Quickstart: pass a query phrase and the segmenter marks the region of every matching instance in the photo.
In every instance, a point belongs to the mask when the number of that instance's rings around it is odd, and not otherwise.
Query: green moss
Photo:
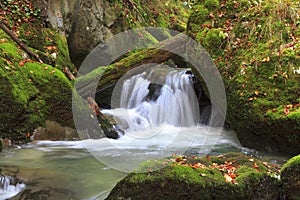
[[[225,40],[226,36],[223,31],[220,29],[216,29],[212,28],[214,29],[210,29],[206,32],[205,37],[201,38],[197,38],[201,40],[202,40],[203,47],[207,49],[211,49],[209,50],[216,53],[221,50],[222,50],[225,45],[226,47],[226,42]],[[204,33],[202,32],[201,32],[202,34]],[[223,36],[225,35],[225,37]]]
[[[71,62],[68,49],[68,45],[66,39],[66,37],[57,33],[57,44],[58,52],[57,59],[55,59],[55,66],[59,69],[69,68],[69,70],[74,71],[76,71],[76,69],[75,65]]]
[[[118,26],[114,27],[114,32],[121,32],[122,30],[126,30],[135,28],[151,26],[154,27],[159,27],[168,28],[179,31],[184,31],[186,28],[185,24],[187,23],[188,17],[191,10],[189,7],[184,4],[184,1],[170,0],[165,0],[161,1],[155,0],[151,1],[147,0],[134,0],[131,2],[124,2],[119,0],[112,4],[116,7],[116,11],[118,14]]]
[[[0,43],[0,51],[2,51],[3,57],[4,58],[6,58],[8,60],[14,60],[12,59],[19,61],[17,60],[21,60],[22,58],[19,52],[21,51],[17,46],[11,43],[5,42],[7,43]],[[0,30],[1,33],[3,31],[1,30]]]
[[[266,1],[262,2],[257,5],[250,1],[236,1],[230,0],[222,3],[217,12],[211,12],[215,17],[207,17],[207,12],[205,19],[195,18],[198,14],[200,17],[204,12],[196,9],[190,16],[188,28],[188,34],[193,37],[202,44],[216,62],[225,84],[228,102],[227,120],[237,132],[240,140],[244,146],[252,147],[258,149],[270,151],[279,151],[294,154],[298,154],[300,149],[299,122],[299,111],[291,111],[285,117],[284,110],[285,105],[295,105],[299,103],[300,87],[300,82],[299,75],[295,74],[294,70],[299,68],[300,59],[299,54],[298,42],[294,42],[300,38],[298,31],[299,23],[295,23],[294,13],[299,12],[299,6],[293,1],[289,1],[284,4],[277,1]],[[203,10],[205,2],[199,1],[195,8],[199,7]],[[264,145],[265,141],[270,145]],[[218,15],[221,13],[225,15]]]
[[[156,161],[148,161],[142,164],[143,169],[151,169],[156,162],[166,166],[155,171],[140,173],[130,173],[126,178],[119,182],[109,195],[107,199],[125,199],[129,198],[134,199],[199,199],[200,196],[203,199],[273,199],[279,197],[279,187],[278,180],[268,175],[267,172],[274,170],[273,167],[268,168],[260,161],[244,155],[235,153],[231,153],[219,157],[215,156],[208,158],[203,157],[197,158],[189,158],[185,157],[185,164],[180,164],[174,161],[177,156]],[[226,182],[224,176],[228,171],[222,170],[212,167],[213,163],[220,163],[217,165],[236,167],[237,180],[237,185]],[[200,162],[207,167],[193,169],[188,165]],[[253,167],[253,163],[257,163],[258,167]]]
[[[0,116],[2,120],[0,126],[1,137],[7,137],[13,140],[21,140],[26,139],[23,135],[24,133],[31,132],[37,127],[44,124],[46,119],[58,121],[63,124],[72,126],[71,99],[71,89],[72,85],[70,82],[61,71],[51,66],[32,61],[24,61],[21,55],[26,53],[18,48],[16,44],[10,40],[7,41],[0,44],[0,52],[1,56],[0,63],[0,80],[1,84],[0,95],[1,97]]]
[[[290,159],[289,159],[287,163],[285,163],[281,169],[283,171],[287,170],[286,169],[291,167],[296,169],[299,168],[300,164],[300,155],[294,157]]]
[[[283,187],[284,192],[288,199],[297,199],[299,198],[300,186],[300,155],[299,155],[292,158],[286,163],[283,166],[281,170],[282,171],[281,176]]]
[[[189,18],[189,23],[191,23],[200,24],[204,22],[208,19],[209,11],[204,5],[198,5],[194,7],[195,12],[192,13]]]
[[[220,4],[219,0],[205,0],[205,4],[204,2],[205,8],[206,6],[209,10],[213,10],[219,7],[220,5]]]

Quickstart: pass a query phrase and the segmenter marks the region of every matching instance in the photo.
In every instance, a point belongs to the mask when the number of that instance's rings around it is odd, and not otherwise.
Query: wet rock
[[[46,123],[46,127],[39,127],[34,130],[32,138],[34,140],[54,140],[77,139],[78,137],[76,130],[72,128],[68,127],[64,127],[62,126],[58,123],[54,121],[51,121],[47,120]]]

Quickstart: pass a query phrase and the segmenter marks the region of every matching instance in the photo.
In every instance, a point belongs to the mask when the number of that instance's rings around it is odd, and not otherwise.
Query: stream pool
[[[0,166],[1,174],[7,176],[15,176],[23,181],[26,185],[19,194],[11,199],[72,199],[89,200],[104,199],[117,182],[126,176],[126,174],[136,168],[141,162],[151,159],[157,159],[172,155],[172,153],[194,155],[221,154],[232,151],[259,155],[253,150],[242,148],[238,141],[234,132],[230,131],[222,131],[219,135],[217,127],[210,130],[206,127],[198,127],[198,136],[192,130],[196,128],[180,128],[177,135],[181,135],[181,137],[176,136],[172,139],[171,134],[177,129],[169,127],[165,131],[161,131],[159,135],[155,137],[147,137],[143,136],[142,139],[131,134],[124,136],[117,140],[104,138],[96,140],[91,139],[79,141],[36,141],[31,144],[25,145],[18,148],[4,149],[0,154]],[[287,158],[281,157],[265,156],[261,158],[270,162],[284,162]],[[191,137],[191,133],[194,139],[188,144],[190,148],[182,148],[187,143],[182,139]],[[2,191],[0,194],[0,199],[6,199],[5,195],[10,195]]]

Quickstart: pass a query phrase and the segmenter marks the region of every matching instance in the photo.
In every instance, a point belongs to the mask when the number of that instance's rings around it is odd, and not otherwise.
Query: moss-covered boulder
[[[125,199],[173,199],[227,199],[278,199],[280,195],[278,189],[280,186],[277,176],[278,171],[275,167],[251,157],[235,153],[230,153],[223,156],[216,156],[200,158],[196,157],[191,158],[187,157],[173,157],[165,160],[155,161],[149,161],[141,165],[141,168],[137,171],[141,170],[145,173],[131,173],[116,185],[107,198],[108,200]]]
[[[300,155],[299,155],[290,159],[282,168],[281,178],[283,183],[284,189],[285,190],[284,192],[288,199],[299,199],[300,197]]]
[[[10,139],[14,141],[28,140],[34,129],[40,126],[45,126],[45,121],[48,120],[54,121],[64,126],[74,127],[72,113],[72,83],[63,72],[76,72],[76,69],[70,60],[66,38],[64,35],[53,29],[48,27],[45,23],[45,19],[42,15],[40,10],[34,5],[35,1],[27,1],[25,2],[4,0],[0,7],[3,12],[0,12],[1,26],[7,32],[0,30],[0,120],[0,137]],[[31,57],[32,54],[36,54],[40,57],[39,62],[35,60],[36,56]],[[23,44],[19,46],[15,41],[17,37]],[[23,50],[27,48],[32,52],[28,54]],[[11,35],[15,35],[15,37],[10,37],[7,33]]]
[[[201,43],[206,49],[214,60],[224,80],[228,104],[227,120],[236,131],[242,145],[266,151],[290,153],[295,155],[300,153],[300,75],[296,72],[300,67],[300,42],[300,26],[298,14],[300,10],[298,2],[293,1],[279,2],[274,0],[257,2],[248,0],[236,1],[201,0],[193,6],[194,11],[190,16],[187,30],[189,35]]]
[[[10,39],[1,29],[0,31],[0,103],[0,132],[0,136],[4,138],[9,138],[13,140],[21,140],[25,139],[24,135],[28,136],[28,132],[32,133],[35,128],[44,124],[46,119],[56,121],[62,125],[73,126],[71,100],[72,102],[72,84],[67,78],[62,71],[57,68],[31,60],[26,53],[19,48],[17,44]]]
[[[72,61],[79,67],[87,55],[100,43],[113,36],[113,35],[129,29],[144,27],[162,27],[174,29],[182,32],[185,30],[188,17],[191,10],[189,3],[182,0],[129,0],[122,0],[108,1],[104,0],[92,1],[79,1],[59,0],[47,1],[49,2],[38,0],[36,4],[43,10],[52,26],[66,33],[71,54]]]

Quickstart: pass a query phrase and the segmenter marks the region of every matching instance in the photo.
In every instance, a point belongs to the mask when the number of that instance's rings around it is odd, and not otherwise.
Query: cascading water
[[[6,199],[10,198],[14,196],[20,192],[25,188],[25,184],[19,182],[19,181],[17,178],[4,176],[0,175],[0,199]]]
[[[137,168],[140,163],[147,160],[158,159],[169,156],[173,154],[204,155],[211,152],[212,149],[223,148],[224,145],[231,146],[231,151],[240,146],[234,132],[229,132],[222,135],[223,127],[213,127],[200,125],[200,116],[198,100],[195,94],[193,86],[193,76],[188,69],[182,69],[158,66],[153,68],[148,68],[141,73],[133,75],[133,73],[125,74],[115,87],[112,97],[112,104],[114,108],[109,110],[102,110],[102,113],[113,116],[119,125],[125,130],[125,134],[116,140],[104,138],[98,141],[90,140],[84,141],[87,148],[95,157],[105,164],[119,170],[126,171],[130,171]],[[120,163],[120,160],[126,160],[126,163]]]
[[[122,126],[126,128],[129,131],[147,129],[157,127],[164,125],[170,125],[176,127],[191,127],[197,125],[199,121],[199,105],[193,88],[192,75],[187,73],[186,69],[177,70],[168,68],[163,68],[158,70],[154,69],[148,73],[145,72],[134,76],[124,81],[122,88],[120,104],[120,109],[115,109],[113,115],[118,118]]]

